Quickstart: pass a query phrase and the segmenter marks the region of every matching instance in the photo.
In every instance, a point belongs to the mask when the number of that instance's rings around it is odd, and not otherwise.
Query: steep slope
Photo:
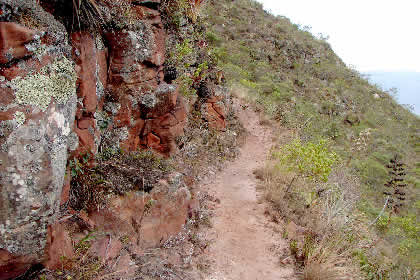
[[[273,119],[293,130],[302,143],[316,143],[321,139],[328,139],[329,149],[338,153],[340,160],[331,173],[329,182],[325,183],[302,179],[292,194],[283,194],[287,183],[279,181],[277,185],[268,188],[268,196],[284,217],[313,230],[317,236],[325,236],[325,228],[312,220],[324,221],[325,209],[318,205],[326,203],[326,198],[331,194],[343,196],[343,201],[351,201],[343,218],[345,227],[355,229],[342,237],[353,241],[349,243],[353,250],[347,255],[359,264],[366,277],[373,279],[377,277],[399,279],[414,277],[419,269],[419,221],[420,178],[419,167],[420,119],[397,103],[389,94],[364,80],[358,72],[347,67],[331,49],[326,40],[316,38],[299,26],[293,24],[286,18],[272,15],[263,10],[261,4],[248,0],[226,1],[209,1],[205,9],[203,20],[208,29],[206,36],[212,47],[210,52],[224,72],[230,87],[242,93],[243,97],[251,101]],[[383,186],[389,179],[387,167],[389,161],[397,153],[404,163],[407,186],[404,191],[403,206],[396,215],[387,208],[381,213],[386,198],[387,187]],[[280,172],[285,176],[290,176],[286,168]],[[272,192],[282,193],[279,200]],[[340,228],[336,226],[334,232],[339,232]]]

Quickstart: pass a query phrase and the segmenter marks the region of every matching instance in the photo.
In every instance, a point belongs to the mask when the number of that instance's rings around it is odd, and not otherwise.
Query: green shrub
[[[322,139],[316,144],[310,142],[303,145],[299,139],[295,139],[292,143],[284,146],[279,150],[274,152],[273,155],[278,161],[278,167],[285,168],[298,174],[304,177],[307,177],[315,181],[321,181],[326,182],[334,164],[339,160],[338,155],[334,152],[329,152],[328,149],[327,140]]]

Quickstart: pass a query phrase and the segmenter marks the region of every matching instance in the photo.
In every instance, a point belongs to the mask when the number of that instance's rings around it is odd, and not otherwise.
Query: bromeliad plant
[[[392,214],[398,214],[400,210],[403,206],[406,199],[406,192],[403,190],[408,186],[405,182],[404,177],[406,175],[404,165],[396,154],[389,162],[386,166],[389,171],[388,171],[390,178],[384,185],[388,189],[382,193],[386,195],[386,199],[382,209],[379,214],[376,218],[370,225],[376,224],[381,218],[384,213],[386,208],[392,209],[391,210],[388,216],[387,222],[382,225],[386,229],[390,225],[391,219]]]
[[[98,5],[95,0],[72,0],[73,4],[73,25],[75,21],[77,21],[79,29],[81,29],[82,21],[84,21],[89,25],[95,27],[95,29],[99,29],[100,24],[103,22],[102,15]]]
[[[390,179],[384,184],[388,189],[383,193],[387,196],[388,206],[393,211],[391,212],[397,214],[402,206],[406,198],[406,194],[403,189],[407,187],[407,185],[404,180],[404,176],[406,175],[404,167],[404,163],[402,163],[396,154],[390,161],[387,167],[389,171]]]

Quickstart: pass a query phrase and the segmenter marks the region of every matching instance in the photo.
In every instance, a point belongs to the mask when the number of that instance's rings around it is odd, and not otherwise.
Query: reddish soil
[[[238,113],[240,119],[247,131],[246,141],[241,150],[240,156],[232,163],[228,163],[223,171],[206,180],[203,188],[210,194],[220,200],[212,219],[213,225],[209,234],[213,240],[209,250],[209,258],[212,262],[210,275],[205,280],[263,280],[296,279],[293,267],[286,267],[280,264],[276,251],[287,249],[288,243],[280,237],[279,233],[274,232],[272,222],[264,213],[266,208],[256,189],[258,182],[253,174],[254,170],[264,165],[272,143],[272,131],[270,127],[261,125],[257,114],[250,108],[245,109],[239,108]]]

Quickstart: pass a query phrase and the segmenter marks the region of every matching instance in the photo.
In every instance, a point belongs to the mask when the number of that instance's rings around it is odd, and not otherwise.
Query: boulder
[[[122,196],[112,197],[109,208],[96,211],[89,214],[89,219],[94,226],[94,230],[100,232],[106,232],[112,235],[114,239],[128,238],[130,243],[137,245],[139,250],[156,247],[161,245],[172,236],[181,231],[188,217],[188,210],[190,206],[191,199],[191,195],[188,189],[181,184],[176,186],[166,182],[162,182],[152,190],[150,194],[146,194],[133,192]]]
[[[48,31],[31,30],[16,23],[0,23],[0,40],[12,56],[2,52],[2,62],[9,62],[0,69],[0,152],[0,242],[1,257],[0,270],[8,273],[21,272],[35,262],[39,262],[45,260],[44,251],[46,245],[49,225],[53,224],[57,216],[66,168],[70,134],[73,128],[76,106],[76,75],[75,66],[70,57],[70,47],[67,42],[65,33],[59,32],[65,28],[59,28],[53,32]],[[28,5],[21,1],[8,3],[12,5]],[[61,25],[46,14],[51,21],[51,25]]]
[[[201,91],[201,98],[197,102],[202,118],[208,122],[209,127],[221,131],[226,131],[226,119],[228,111],[230,99],[229,100],[227,89],[219,85],[206,84],[202,86]]]

